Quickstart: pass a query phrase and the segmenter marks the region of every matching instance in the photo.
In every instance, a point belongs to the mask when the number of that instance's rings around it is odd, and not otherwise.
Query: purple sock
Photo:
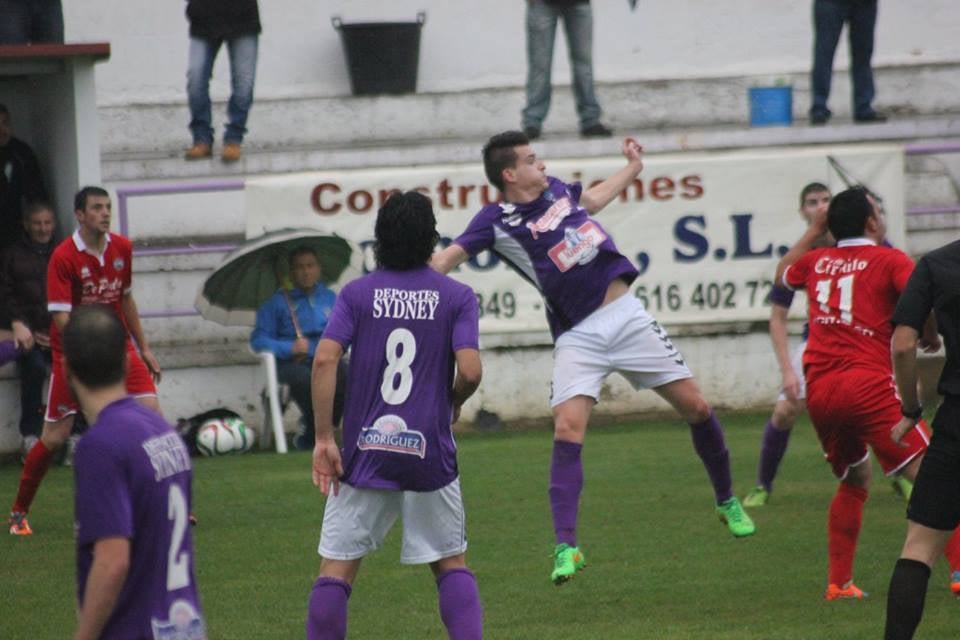
[[[317,578],[312,589],[308,605],[308,612],[306,624],[306,640],[342,640],[346,637],[347,623],[347,602],[352,590],[349,584],[336,578],[322,576]]]
[[[768,491],[772,491],[772,483],[776,476],[779,466],[784,455],[789,441],[791,429],[783,430],[775,428],[771,421],[768,421],[764,430],[760,460],[758,466],[758,484]]]
[[[582,444],[555,440],[551,465],[549,494],[557,544],[565,543],[571,546],[576,546],[576,529],[579,500],[583,485],[583,470],[581,460]]]
[[[450,640],[481,640],[483,635],[482,611],[476,579],[472,572],[464,567],[447,571],[437,577],[438,600],[441,618],[447,630]]]
[[[701,423],[690,424],[694,447],[705,467],[714,489],[717,504],[721,504],[732,497],[732,483],[728,451],[726,447],[722,427],[712,411],[710,417]]]
[[[0,341],[0,366],[12,361],[17,358],[19,352],[17,351],[16,343],[12,340]]]

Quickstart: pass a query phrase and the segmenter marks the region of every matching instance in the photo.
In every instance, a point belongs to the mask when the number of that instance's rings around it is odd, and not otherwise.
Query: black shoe
[[[599,122],[588,127],[581,129],[580,133],[581,137],[612,137],[613,131]]]
[[[822,126],[826,124],[830,118],[830,113],[818,113],[816,114],[811,114],[809,120],[810,126]]]
[[[888,119],[886,115],[879,112],[873,111],[865,115],[856,116],[854,119],[856,123],[882,123],[887,121]]]
[[[531,141],[539,139],[541,135],[541,131],[540,127],[532,126],[526,126],[523,131],[527,138]]]

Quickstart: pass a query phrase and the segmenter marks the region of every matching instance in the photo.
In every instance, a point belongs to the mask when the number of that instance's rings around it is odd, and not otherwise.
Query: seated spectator
[[[311,394],[312,361],[316,348],[329,319],[335,300],[335,293],[321,283],[322,271],[316,254],[308,247],[299,247],[289,255],[289,271],[293,287],[289,289],[281,288],[258,309],[255,326],[250,341],[252,349],[258,352],[269,351],[276,355],[278,380],[290,387],[291,395],[302,413],[301,425],[293,445],[299,449],[312,449],[314,444],[314,417]],[[338,370],[333,422],[338,425],[343,411],[343,394],[347,367],[343,364]]]
[[[61,0],[0,0],[0,44],[10,45],[25,44],[57,43],[62,44],[64,40],[64,24]]]
[[[54,247],[54,216],[51,206],[43,201],[29,204],[23,216],[23,229],[15,242],[0,253],[0,302],[3,320],[1,325],[11,327],[20,379],[21,413],[19,427],[25,454],[37,440],[43,424],[42,389],[51,360],[48,334],[52,316],[47,312],[46,289],[47,266]],[[0,344],[0,359],[5,348]]]
[[[29,145],[13,136],[12,120],[10,112],[5,105],[0,104],[0,250],[13,243],[22,233],[22,217],[25,203],[46,198],[42,175],[35,155]]]

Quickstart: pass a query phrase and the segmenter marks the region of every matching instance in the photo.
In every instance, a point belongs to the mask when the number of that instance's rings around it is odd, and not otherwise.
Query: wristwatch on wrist
[[[923,409],[921,405],[918,405],[916,409],[909,411],[901,404],[901,412],[904,417],[914,420],[918,420],[922,417]]]

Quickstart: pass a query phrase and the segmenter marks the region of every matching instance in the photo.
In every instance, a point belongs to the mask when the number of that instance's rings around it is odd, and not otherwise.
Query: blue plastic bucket
[[[780,86],[778,87],[758,87],[749,89],[750,115],[750,126],[767,126],[792,125],[792,86]]]

